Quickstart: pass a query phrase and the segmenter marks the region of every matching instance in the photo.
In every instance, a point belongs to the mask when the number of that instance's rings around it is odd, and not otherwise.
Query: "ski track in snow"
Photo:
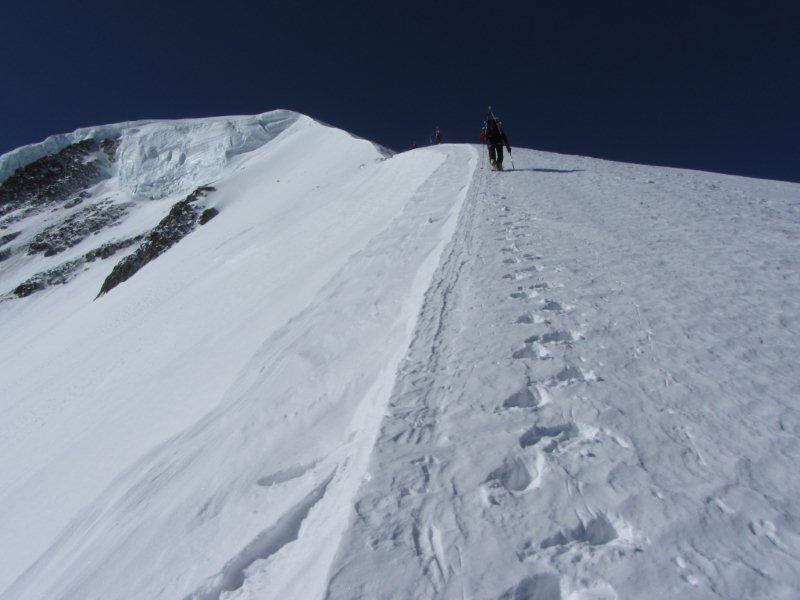
[[[517,171],[490,173],[483,147],[445,145],[384,159],[371,145],[301,118],[286,130],[251,134],[252,118],[234,127],[238,150],[229,157],[226,120],[181,122],[179,129],[208,136],[200,162],[219,174],[219,216],[87,310],[103,274],[99,268],[29,304],[8,302],[0,313],[12,344],[0,359],[26,378],[6,385],[15,398],[1,405],[0,447],[19,456],[2,464],[0,499],[6,536],[0,551],[20,551],[0,569],[0,598],[379,599],[604,600],[631,598],[795,598],[800,596],[800,483],[793,475],[800,456],[800,381],[796,372],[800,302],[800,205],[797,185],[516,150]],[[148,147],[128,146],[124,173],[130,188],[149,191],[197,182],[177,149],[144,182],[137,182],[136,156],[157,164],[157,144],[175,145],[159,125],[142,123]],[[40,382],[33,373],[70,355],[59,370]],[[214,386],[192,383],[199,370],[217,373]],[[208,341],[197,326],[207,317],[218,333]],[[180,350],[159,344],[154,357],[145,351],[165,334]],[[105,371],[124,378],[125,394],[117,391]],[[134,224],[157,220],[155,207]],[[197,357],[183,365],[174,355]],[[226,151],[224,163],[209,148]]]

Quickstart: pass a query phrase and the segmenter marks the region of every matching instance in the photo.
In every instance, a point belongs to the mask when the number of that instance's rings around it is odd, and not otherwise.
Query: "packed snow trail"
[[[800,592],[800,481],[792,475],[800,458],[800,380],[795,367],[800,306],[800,201],[794,185],[516,150],[517,172],[491,173],[484,158],[457,231],[428,294],[411,349],[402,366],[369,466],[369,478],[356,497],[353,521],[337,553],[327,592],[327,600],[454,598],[486,599],[741,598],[797,598]]]

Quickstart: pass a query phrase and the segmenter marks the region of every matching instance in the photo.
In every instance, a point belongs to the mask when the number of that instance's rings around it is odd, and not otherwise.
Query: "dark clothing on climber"
[[[490,162],[496,170],[503,170],[502,166],[504,157],[503,152],[503,144],[501,143],[496,144],[488,143],[488,149]]]
[[[511,152],[510,146],[507,135],[497,120],[491,116],[487,116],[484,128],[481,135],[481,139],[486,142],[488,149],[490,162],[493,168],[497,170],[502,170],[503,158],[503,145]]]

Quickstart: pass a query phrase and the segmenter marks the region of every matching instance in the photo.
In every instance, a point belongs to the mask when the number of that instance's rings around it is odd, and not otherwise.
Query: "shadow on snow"
[[[556,169],[534,168],[520,168],[516,169],[504,169],[507,171],[530,171],[534,172],[557,173],[568,173],[581,172],[585,170],[581,169],[577,169],[565,170]]]

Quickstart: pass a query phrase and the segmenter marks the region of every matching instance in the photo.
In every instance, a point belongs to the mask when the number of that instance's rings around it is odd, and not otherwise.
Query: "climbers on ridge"
[[[487,110],[487,113],[483,128],[479,137],[480,141],[487,144],[490,162],[493,169],[499,171],[503,171],[503,145],[511,155],[511,150],[507,135],[503,129],[501,123],[495,116],[490,106]]]

